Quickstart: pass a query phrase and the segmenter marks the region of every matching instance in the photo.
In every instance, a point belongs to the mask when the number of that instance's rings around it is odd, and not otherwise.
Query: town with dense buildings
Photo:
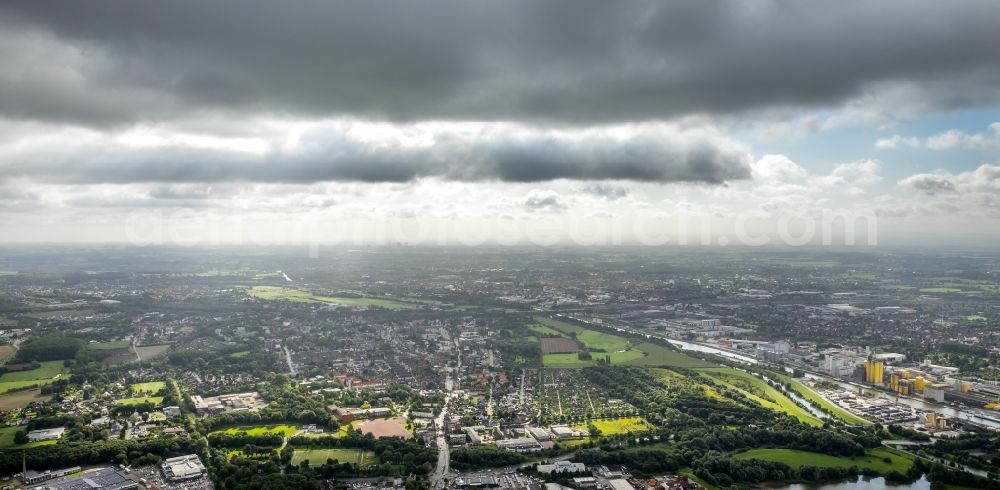
[[[479,250],[391,247],[331,251],[321,260],[278,251],[114,249],[114,254],[71,248],[48,257],[12,249],[0,266],[0,335],[4,360],[0,382],[0,487],[64,489],[420,488],[587,489],[733,489],[766,484],[872,478],[901,482],[929,479],[934,484],[996,489],[1000,466],[1000,344],[998,325],[1000,256],[950,256],[930,262],[915,256],[848,253],[646,250],[627,257],[613,251],[517,250],[490,253]]]

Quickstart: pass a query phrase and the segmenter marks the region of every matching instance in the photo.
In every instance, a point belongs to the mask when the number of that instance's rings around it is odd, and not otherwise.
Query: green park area
[[[884,475],[893,470],[905,474],[913,462],[913,458],[904,453],[886,448],[871,449],[866,456],[849,457],[843,456],[834,456],[806,451],[786,449],[762,448],[750,450],[736,454],[735,458],[744,460],[753,459],[784,463],[796,469],[806,466],[810,466],[826,468],[849,468],[856,465],[861,470],[868,469]]]
[[[744,371],[726,367],[708,368],[698,370],[702,376],[740,393],[764,407],[791,415],[803,423],[815,426],[822,426],[823,422],[808,411],[798,405],[789,397],[760,378]]]

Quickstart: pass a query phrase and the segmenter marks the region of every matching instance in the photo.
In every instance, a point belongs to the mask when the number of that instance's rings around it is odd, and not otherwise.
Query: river
[[[856,392],[859,388],[864,390],[877,393],[880,397],[894,400],[905,405],[922,410],[936,412],[952,418],[966,420],[990,428],[1000,430],[1000,422],[990,420],[977,417],[972,412],[904,396],[896,397],[884,392],[872,389],[856,383],[852,383],[833,378],[812,373],[806,373],[806,378],[817,379],[836,383],[845,389]],[[713,354],[751,364],[759,363],[754,358],[703,344],[659,337],[684,350]]]
[[[833,483],[802,484],[798,483],[794,484],[786,484],[768,485],[763,488],[770,490],[929,490],[931,484],[923,477],[913,483],[905,484],[895,484],[887,483],[884,478],[880,477],[873,478],[865,477],[858,477],[854,480],[849,480]]]

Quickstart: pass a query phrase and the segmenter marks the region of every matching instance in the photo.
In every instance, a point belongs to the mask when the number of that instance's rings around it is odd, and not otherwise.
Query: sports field
[[[870,450],[868,456],[854,457],[835,456],[799,450],[766,448],[768,449],[753,449],[734,455],[738,459],[758,459],[783,463],[795,468],[806,466],[846,468],[853,466],[863,469],[867,468],[884,474],[894,470],[904,474],[909,469],[913,462],[913,458],[904,453],[885,448],[881,448]],[[889,462],[884,462],[887,457]]]

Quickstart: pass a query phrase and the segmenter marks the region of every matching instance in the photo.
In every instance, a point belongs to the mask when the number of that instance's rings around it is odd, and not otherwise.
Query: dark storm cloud
[[[465,181],[536,182],[559,179],[718,183],[749,178],[751,158],[743,147],[709,132],[681,131],[662,126],[640,128],[554,132],[504,125],[481,130],[472,135],[462,129],[427,129],[421,134],[433,143],[407,144],[383,133],[373,142],[352,134],[352,126],[336,125],[303,132],[294,146],[273,146],[261,152],[198,148],[176,144],[136,148],[115,141],[89,138],[76,142],[65,142],[54,151],[45,142],[0,155],[0,175],[10,178],[25,178],[33,181],[75,184],[156,182],[166,183],[268,182],[303,183],[331,181],[404,182],[426,177]],[[192,198],[198,193],[213,193],[211,188],[167,187],[159,188],[157,198]]]
[[[1000,1],[867,0],[782,2],[611,2],[582,0],[442,1],[194,1],[79,0],[71,2],[5,2],[0,9],[6,75],[0,74],[0,112],[10,118],[70,121],[85,124],[107,124],[176,118],[193,110],[304,116],[344,114],[367,118],[410,121],[432,119],[536,121],[576,124],[667,119],[690,113],[732,114],[760,108],[838,104],[874,86],[904,82],[920,96],[912,104],[932,110],[999,102],[995,87],[1000,81],[1000,36],[995,35]]]

